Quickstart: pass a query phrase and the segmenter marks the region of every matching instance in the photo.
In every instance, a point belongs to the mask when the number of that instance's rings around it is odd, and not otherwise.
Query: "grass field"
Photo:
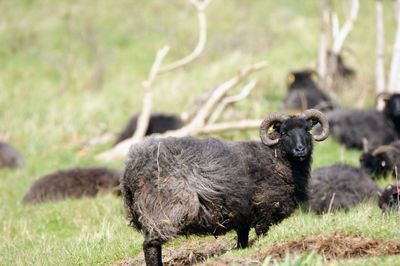
[[[33,181],[43,175],[56,170],[70,167],[100,165],[122,168],[123,162],[104,163],[95,160],[95,155],[112,145],[101,145],[84,154],[79,153],[82,142],[100,134],[105,126],[109,132],[118,132],[133,113],[140,110],[143,93],[141,83],[146,78],[157,49],[166,44],[172,46],[166,63],[186,55],[196,43],[197,33],[196,13],[185,1],[107,0],[87,1],[5,0],[0,3],[0,137],[16,146],[26,157],[27,165],[19,170],[0,170],[0,265],[107,265],[115,261],[140,256],[142,237],[126,225],[121,199],[110,195],[102,195],[94,199],[70,200],[33,206],[22,206],[21,199]],[[251,96],[226,114],[222,119],[260,118],[269,112],[277,109],[285,93],[285,79],[288,71],[316,65],[318,48],[319,10],[318,1],[265,1],[215,0],[207,10],[209,28],[207,45],[203,55],[189,66],[159,78],[154,85],[154,110],[180,113],[200,94],[234,75],[238,69],[249,63],[266,60],[270,63],[268,68],[253,75],[260,81]],[[320,217],[301,210],[280,224],[272,227],[267,237],[257,240],[251,248],[239,251],[233,250],[221,256],[247,257],[268,245],[305,236],[338,232],[376,238],[399,239],[400,235],[394,233],[400,226],[398,215],[381,216],[378,206],[371,202],[367,202],[350,211]],[[337,92],[342,105],[360,107],[373,106],[375,57],[374,1],[361,1],[360,16],[346,42],[345,60],[358,71],[355,81]],[[332,139],[316,144],[313,168],[328,165],[338,161],[357,165],[360,152],[347,150]],[[332,265],[397,265],[400,256],[367,258],[350,262],[336,261]],[[394,33],[394,19],[391,3],[385,3],[386,51],[390,51]],[[256,130],[242,133],[226,133],[218,136],[230,140],[258,139]],[[174,248],[184,245],[185,241],[212,241],[213,238],[190,237],[173,240],[166,248]],[[336,0],[336,6],[342,15],[341,2]],[[233,240],[234,234],[228,234],[227,238]],[[379,180],[381,186],[389,181]]]

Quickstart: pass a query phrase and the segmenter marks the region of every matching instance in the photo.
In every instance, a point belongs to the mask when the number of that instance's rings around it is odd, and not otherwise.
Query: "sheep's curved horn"
[[[288,119],[288,116],[278,112],[274,112],[276,113],[272,113],[266,117],[265,117],[260,126],[260,137],[262,141],[265,145],[270,146],[277,144],[279,142],[279,138],[275,139],[274,140],[268,137],[268,131],[271,126],[278,122],[282,122],[287,119]]]
[[[400,153],[400,149],[397,148],[390,145],[382,145],[375,149],[372,153],[373,156],[377,156],[384,153],[392,151],[393,152]]]
[[[314,109],[308,109],[310,110],[306,110],[299,116],[303,116],[306,120],[315,119],[319,121],[322,127],[322,131],[320,134],[316,135],[313,134],[313,136],[314,140],[318,141],[322,141],[326,139],[329,135],[329,123],[326,117],[321,111]]]

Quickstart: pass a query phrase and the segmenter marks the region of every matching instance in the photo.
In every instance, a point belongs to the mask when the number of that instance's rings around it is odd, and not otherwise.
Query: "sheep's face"
[[[379,197],[378,205],[383,212],[386,212],[390,210],[395,210],[397,205],[397,208],[400,207],[399,202],[400,187],[398,187],[395,185],[388,185],[383,192]]]
[[[365,153],[363,153],[360,158],[360,163],[361,167],[367,171],[370,174],[375,177],[384,176],[389,172],[391,168],[391,164],[389,158],[384,154],[380,154],[375,156],[373,155],[369,152]]]
[[[303,161],[311,156],[312,151],[313,147],[312,140],[312,136],[309,131],[310,131],[312,127],[311,122],[305,120],[305,119],[294,117],[286,120],[282,124],[278,125],[276,129],[280,136],[279,143],[285,153],[290,157],[298,161]]]
[[[396,122],[399,122],[400,120],[400,94],[394,94],[386,101],[386,105],[384,110],[385,114]]]

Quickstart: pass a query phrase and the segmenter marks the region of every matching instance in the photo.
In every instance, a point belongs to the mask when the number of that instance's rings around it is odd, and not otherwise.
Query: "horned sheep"
[[[313,149],[312,138],[317,141],[322,141],[328,136],[329,126],[325,117],[319,110],[308,110],[297,116],[287,116],[280,113],[274,113],[266,117],[260,127],[260,135],[262,142],[256,141],[224,142],[214,138],[198,139],[192,137],[159,139],[151,138],[134,145],[129,153],[121,183],[122,193],[130,224],[144,234],[144,252],[146,265],[162,265],[161,245],[173,237],[183,234],[207,234],[219,235],[231,230],[237,231],[237,247],[242,248],[247,247],[250,228],[254,228],[258,236],[265,235],[271,225],[278,223],[290,215],[301,202],[308,201],[307,188]],[[317,122],[322,123],[322,132],[313,135],[309,132]],[[272,126],[274,130],[271,134],[267,132]]]
[[[371,174],[373,178],[384,177],[391,175],[396,176],[396,169],[400,172],[400,139],[387,145],[383,145],[373,150],[369,151],[364,151],[360,158],[361,167]]]
[[[288,76],[288,93],[286,97],[283,101],[283,109],[288,110],[303,110],[313,108],[326,111],[334,108],[334,104],[330,97],[321,90],[313,79],[314,76],[317,76],[316,72],[311,70],[304,70],[300,71],[291,72]]]

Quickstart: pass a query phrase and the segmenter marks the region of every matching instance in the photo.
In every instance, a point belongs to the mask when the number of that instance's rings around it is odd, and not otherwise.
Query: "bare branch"
[[[233,96],[225,97],[221,102],[215,109],[211,115],[207,123],[211,124],[215,123],[222,113],[228,104],[231,104],[242,100],[246,98],[250,93],[257,83],[257,79],[252,79],[248,84],[243,87],[242,91],[238,94]]]
[[[147,130],[150,118],[152,105],[152,101],[153,95],[151,89],[152,85],[154,81],[157,76],[160,66],[163,60],[167,54],[169,50],[169,46],[165,46],[157,52],[156,58],[153,64],[147,80],[143,82],[143,85],[145,93],[143,101],[143,106],[138,118],[136,130],[133,137],[135,139],[141,139],[144,137]]]
[[[211,134],[219,132],[235,130],[243,130],[254,129],[258,129],[262,121],[263,120],[240,120],[242,121],[237,121],[220,123],[207,125],[205,127],[201,128],[194,132],[196,136],[197,135],[202,135]]]
[[[396,13],[397,21],[397,30],[396,32],[394,46],[393,45],[392,59],[390,69],[389,78],[388,91],[391,93],[400,93],[400,18],[400,8],[397,8],[397,15]],[[400,6],[400,0],[396,0],[396,4]]]
[[[339,55],[342,49],[345,39],[353,27],[353,25],[358,15],[359,7],[359,0],[352,0],[352,2],[350,14],[345,23],[343,27],[342,27],[337,35],[337,38],[334,39],[334,41],[332,49],[332,53],[335,55]]]
[[[384,32],[383,13],[383,9],[382,0],[376,0],[375,6],[376,8],[376,95],[382,94],[385,90],[384,57]],[[381,97],[377,99],[377,109],[381,111],[384,107],[384,101]]]
[[[267,66],[267,62],[260,62],[255,64],[247,66],[240,70],[238,74],[229,80],[225,82],[220,85],[215,89],[210,97],[203,106],[198,112],[189,125],[193,127],[200,127],[204,126],[206,122],[212,113],[216,106],[223,98],[226,93],[232,88],[236,86],[244,79],[250,74],[254,72],[262,69]]]
[[[211,1],[211,0],[204,1],[202,2],[194,0],[190,0],[191,4],[196,8],[198,13],[199,33],[198,43],[194,49],[190,54],[183,58],[164,67],[160,68],[159,74],[162,74],[181,67],[191,62],[198,58],[203,51],[207,40],[207,28],[206,17],[204,11],[205,9]]]
[[[332,29],[332,37],[333,39],[337,38],[337,36],[339,33],[339,19],[337,13],[335,11],[331,11],[331,15]]]
[[[318,73],[321,79],[322,83],[326,84],[327,68],[327,62],[328,40],[328,36],[329,14],[329,0],[322,0],[321,3],[321,15],[320,36],[319,56],[318,69]]]

